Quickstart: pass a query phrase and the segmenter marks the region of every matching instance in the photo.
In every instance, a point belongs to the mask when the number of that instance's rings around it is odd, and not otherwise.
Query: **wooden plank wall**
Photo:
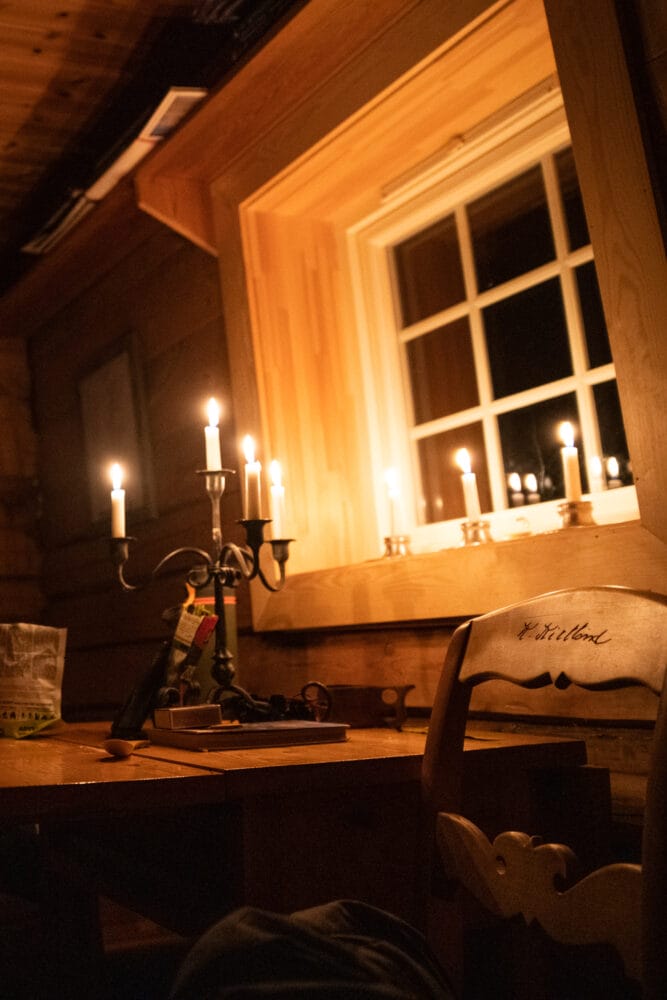
[[[34,620],[42,614],[44,600],[41,589],[41,560],[36,536],[39,505],[36,462],[36,440],[32,426],[30,406],[30,382],[25,342],[17,337],[0,337],[0,621]]]
[[[39,526],[43,555],[44,612],[24,600],[21,616],[68,628],[63,710],[68,718],[110,716],[166,633],[160,614],[182,598],[181,572],[175,572],[150,589],[137,593],[121,593],[109,561],[107,517],[97,522],[91,518],[78,380],[129,336],[134,338],[144,392],[156,511],[133,511],[128,483],[128,534],[136,536],[126,574],[131,581],[142,579],[165,553],[183,544],[208,548],[209,504],[195,470],[203,465],[203,404],[213,392],[226,401],[229,380],[216,260],[135,208],[129,184],[116,190],[75,232],[64,248],[44,259],[4,308],[26,322],[33,387],[37,453],[43,508]],[[428,705],[432,699],[451,628],[450,624],[266,637],[251,634],[248,587],[239,587],[239,679],[257,692],[296,694],[306,680],[315,678],[334,683],[415,683],[413,704]],[[240,542],[238,483],[233,480],[223,504],[223,537]],[[221,423],[223,464],[234,469],[240,465],[234,414],[228,409]]]
[[[102,712],[122,699],[138,669],[147,662],[167,632],[160,613],[183,598],[182,571],[173,571],[152,588],[136,593],[122,592],[114,577],[109,557],[109,517],[94,521],[90,508],[79,381],[130,338],[138,358],[137,382],[143,391],[155,509],[132,510],[132,486],[128,483],[128,534],[136,536],[126,574],[132,582],[141,580],[169,550],[185,545],[209,548],[211,508],[196,470],[204,465],[205,402],[210,395],[226,398],[229,380],[216,260],[135,209],[131,185],[117,189],[86,221],[63,253],[54,252],[31,276],[28,285],[45,306],[31,317],[29,347],[43,504],[41,532],[44,555],[43,585],[47,601],[45,621],[69,628],[63,701],[69,714]],[[234,418],[228,410],[222,423],[222,464],[233,468],[238,464]],[[226,537],[234,537],[240,509],[238,485],[233,481],[223,507],[223,527]]]

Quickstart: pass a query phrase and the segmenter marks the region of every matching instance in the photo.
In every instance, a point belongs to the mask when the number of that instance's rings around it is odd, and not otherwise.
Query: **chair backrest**
[[[645,998],[667,997],[667,800],[667,699],[660,697],[646,800],[641,865],[610,864],[563,891],[558,880],[567,875],[572,856],[564,845],[538,845],[537,839],[514,831],[499,835],[492,844],[476,826],[461,815],[464,734],[472,687],[490,679],[504,679],[525,687],[577,685],[592,690],[641,684],[662,696],[667,663],[667,597],[620,587],[593,587],[552,592],[481,616],[459,627],[452,638],[435,699],[424,758],[423,781],[426,799],[436,817],[436,850],[447,878],[457,880],[486,908],[500,917],[522,914],[527,924],[535,920],[548,935],[564,943],[610,942],[620,955],[630,978],[640,980]]]

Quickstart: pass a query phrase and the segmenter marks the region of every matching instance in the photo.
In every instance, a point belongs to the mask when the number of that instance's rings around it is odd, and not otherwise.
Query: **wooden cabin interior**
[[[183,569],[170,567],[143,591],[122,591],[110,558],[109,460],[127,458],[128,579],[143,579],[166,553],[181,546],[211,547],[211,506],[203,485],[205,406],[211,395],[221,401],[221,461],[229,473],[221,506],[223,539],[243,545],[243,436],[252,435],[265,470],[278,457],[285,475],[285,526],[291,542],[286,585],[273,593],[256,580],[236,587],[237,677],[253,693],[296,695],[308,680],[331,685],[412,685],[406,701],[414,724],[425,727],[450,637],[458,624],[474,616],[553,589],[611,584],[667,594],[667,451],[667,258],[667,14],[658,0],[582,3],[571,0],[381,0],[371,5],[339,0],[253,4],[109,3],[93,0],[54,4],[23,0],[0,9],[1,73],[24,107],[22,124],[0,108],[0,218],[6,217],[5,274],[0,302],[0,539],[2,620],[67,628],[62,714],[68,723],[111,720],[168,632],[161,613],[184,600]],[[537,108],[572,145],[607,329],[632,475],[617,509],[592,490],[593,522],[564,527],[547,503],[544,526],[511,533],[509,501],[490,515],[492,541],[444,544],[411,512],[408,554],[385,555],[387,527],[383,471],[389,465],[414,468],[386,332],[392,307],[383,269],[395,211],[460,173],[483,133],[514,114],[528,130]],[[162,61],[159,100],[168,87],[203,86],[204,99],[46,250],[24,250],[39,234],[47,172],[71,196],[87,186],[83,169],[93,113],[117,99],[119,78],[138,71],[146,28],[193,12],[220,32],[196,74],[170,79]],[[496,730],[579,735],[587,741],[589,761],[611,771],[615,836],[629,857],[637,854],[654,705],[637,690],[607,692],[600,710],[582,692],[555,703],[547,694],[532,708],[499,685],[472,704],[481,725]],[[105,65],[94,52],[106,22],[117,66]],[[271,510],[270,482],[262,476],[262,509]],[[109,435],[118,432],[118,457],[108,453]],[[451,513],[456,532],[464,511]]]

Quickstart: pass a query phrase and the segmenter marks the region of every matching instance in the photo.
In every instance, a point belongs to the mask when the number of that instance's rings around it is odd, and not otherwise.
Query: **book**
[[[153,727],[147,730],[147,737],[152,743],[202,751],[217,750],[340,742],[345,741],[349,727],[346,723],[328,722],[314,722],[295,720],[285,720],[270,722],[242,723],[224,723],[203,728],[174,729]]]

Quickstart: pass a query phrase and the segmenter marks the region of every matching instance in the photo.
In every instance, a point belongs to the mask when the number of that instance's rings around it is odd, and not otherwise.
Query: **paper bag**
[[[61,711],[62,681],[67,630],[31,624],[0,624],[0,737],[21,738],[33,734],[60,719]]]

